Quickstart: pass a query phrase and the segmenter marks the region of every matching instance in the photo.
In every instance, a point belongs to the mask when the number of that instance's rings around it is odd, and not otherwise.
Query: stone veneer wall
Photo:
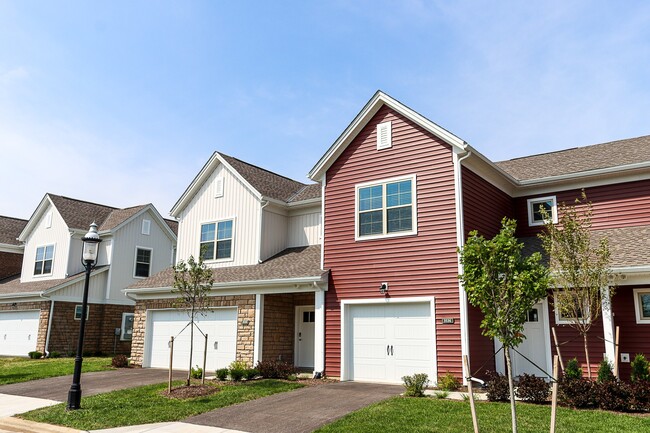
[[[234,306],[238,307],[237,316],[237,332],[236,359],[243,361],[252,366],[253,361],[254,343],[255,315],[255,295],[239,295],[237,296],[219,296],[211,297],[209,301],[209,307],[230,307]],[[173,308],[174,299],[159,299],[157,300],[145,300],[137,301],[135,308],[134,326],[132,346],[131,351],[131,359],[133,364],[142,366],[144,353],[145,330],[146,324],[146,314],[147,310],[156,309],[166,309]],[[242,322],[246,319],[250,323],[244,326]]]
[[[23,254],[14,253],[6,252],[0,252],[0,279],[20,274],[22,267]]]
[[[89,314],[86,326],[84,340],[84,352],[92,354],[108,354],[119,353],[130,354],[131,341],[120,341],[119,336],[115,337],[114,330],[121,327],[122,313],[134,313],[134,307],[126,305],[100,304],[89,304]],[[74,320],[74,307],[82,303],[55,301],[54,307],[52,327],[50,335],[49,351],[56,351],[64,354],[75,354],[79,332],[80,320]]]
[[[264,310],[263,343],[262,356],[263,360],[281,360],[294,363],[295,306],[306,305],[314,305],[314,293],[297,293],[295,294],[274,294],[264,295]]]
[[[50,301],[42,301],[40,302],[26,302],[18,303],[14,307],[11,303],[5,304],[0,304],[0,311],[11,311],[34,310],[40,310],[39,321],[39,326],[36,346],[35,350],[45,353],[45,343],[50,310]],[[28,356],[27,352],[23,355]]]

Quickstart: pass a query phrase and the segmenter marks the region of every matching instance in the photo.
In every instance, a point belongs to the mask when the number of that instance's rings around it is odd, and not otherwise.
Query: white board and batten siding
[[[92,276],[89,281],[88,302],[91,303],[105,303],[105,294],[108,278],[108,271],[105,271]],[[83,295],[83,291],[85,282],[85,278],[81,278],[80,281],[62,288],[51,295],[51,299],[56,301],[81,302]],[[123,297],[125,303],[132,304],[135,302],[131,301],[127,302],[127,298]]]
[[[258,260],[260,202],[246,186],[220,164],[216,168],[187,205],[178,216],[180,220],[178,238],[177,260],[186,260],[191,255],[198,258],[200,250],[200,236],[201,224],[233,219],[233,259],[226,261],[206,261],[207,265],[213,267],[235,266],[256,264]],[[218,187],[221,179],[222,185],[223,191]]]
[[[262,222],[262,233],[261,256],[261,260],[265,260],[280,252],[286,248],[287,237],[288,233],[288,219],[286,209],[281,209],[274,205],[269,204],[264,208]]]
[[[68,254],[70,243],[70,236],[68,227],[59,213],[53,206],[49,205],[42,214],[35,226],[26,240],[21,277],[21,282],[27,282],[51,279],[61,279],[66,277],[68,261]],[[47,275],[34,275],[34,270],[37,248],[46,246],[54,244],[54,252],[52,269],[52,273]]]
[[[320,206],[316,208],[310,208],[308,213],[290,214],[288,221],[288,228],[287,247],[296,247],[320,244],[321,228],[322,220]]]

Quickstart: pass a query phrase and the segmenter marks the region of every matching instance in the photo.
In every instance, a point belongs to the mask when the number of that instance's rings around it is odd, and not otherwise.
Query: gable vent
[[[377,125],[377,150],[386,149],[392,147],[392,139],[391,122],[387,121]]]
[[[224,178],[222,177],[218,177],[215,179],[214,186],[214,194],[215,198],[223,197],[224,193]]]

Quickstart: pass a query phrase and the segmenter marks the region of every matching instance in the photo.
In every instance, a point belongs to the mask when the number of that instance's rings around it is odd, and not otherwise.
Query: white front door
[[[523,333],[527,338],[515,349],[520,353],[511,350],[511,358],[513,366],[513,377],[519,376],[525,373],[529,374],[533,374],[538,377],[548,377],[545,373],[547,366],[546,340],[544,327],[546,319],[543,304],[540,302],[534,306],[528,313],[527,321],[525,322]]]
[[[0,312],[0,355],[7,356],[28,356],[28,352],[36,350],[37,339],[39,326],[39,320],[40,312],[37,310],[29,311],[12,311]]]
[[[314,350],[315,310],[314,306],[296,306],[296,323],[295,327],[296,331],[295,338],[296,345],[295,352],[295,365],[298,367],[303,367],[314,368]]]
[[[348,363],[346,378],[351,380],[394,383],[401,383],[403,376],[424,372],[433,378],[434,354],[435,344],[430,302],[404,303],[350,305],[349,321],[346,326],[349,330],[346,347],[346,356]]]

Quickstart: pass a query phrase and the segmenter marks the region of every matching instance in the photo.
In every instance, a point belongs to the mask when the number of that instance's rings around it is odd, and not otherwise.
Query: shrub
[[[623,412],[631,410],[631,390],[629,385],[623,382],[616,380],[609,380],[603,382],[594,384],[592,390],[595,400],[599,408],[605,410],[609,410]]]
[[[265,378],[286,379],[291,375],[296,373],[296,369],[292,364],[282,361],[267,360],[265,361],[259,361],[255,367],[259,372],[259,374]]]
[[[229,369],[227,368],[216,369],[216,376],[219,380],[224,381],[227,379],[229,373]]]
[[[509,401],[509,388],[508,381],[507,377],[496,372],[488,371],[486,374],[487,378],[486,385],[487,399],[492,402],[505,401]]]
[[[245,374],[248,367],[246,363],[242,361],[234,361],[229,365],[229,370],[230,378],[234,381],[241,381]]]
[[[259,372],[257,369],[251,368],[247,368],[244,372],[244,376],[246,380],[252,380],[256,378],[259,374]]]
[[[597,381],[600,383],[611,381],[616,379],[612,371],[611,363],[607,359],[603,359],[599,365]]]
[[[443,390],[448,391],[457,391],[461,385],[457,378],[453,374],[448,371],[444,376],[439,377],[438,382],[438,387]]]
[[[562,405],[577,408],[582,408],[593,407],[595,404],[595,400],[592,394],[593,388],[593,382],[587,379],[581,377],[577,378],[569,378],[565,376],[558,381],[558,400]]]
[[[59,358],[63,355],[59,352],[57,351],[53,351],[49,353],[48,358]]]
[[[631,364],[631,382],[642,381],[650,381],[649,363],[643,354],[637,354]]]
[[[124,368],[128,367],[129,364],[127,356],[123,354],[120,354],[116,355],[112,358],[111,365],[116,368]]]
[[[196,366],[195,368],[191,368],[190,376],[195,379],[201,379],[203,374],[203,372],[202,368],[197,365]]]
[[[516,396],[524,401],[540,404],[547,402],[550,391],[550,384],[540,377],[536,377],[535,375],[523,374],[519,379],[518,385],[516,391]]]
[[[650,381],[637,381],[630,384],[631,398],[630,404],[632,410],[639,411],[650,411]]]
[[[578,379],[582,378],[582,370],[579,366],[579,364],[576,358],[572,358],[574,359],[569,360],[564,371],[564,377],[568,379]]]
[[[30,351],[28,354],[28,356],[32,359],[40,359],[43,355],[44,354],[38,351]]]
[[[402,379],[406,390],[404,394],[405,396],[416,397],[420,397],[424,396],[424,389],[428,386],[429,382],[428,375],[424,373],[417,373],[411,376],[403,376]]]
[[[434,397],[437,399],[444,399],[448,397],[449,396],[449,392],[447,391],[437,391],[435,392],[434,393]]]

